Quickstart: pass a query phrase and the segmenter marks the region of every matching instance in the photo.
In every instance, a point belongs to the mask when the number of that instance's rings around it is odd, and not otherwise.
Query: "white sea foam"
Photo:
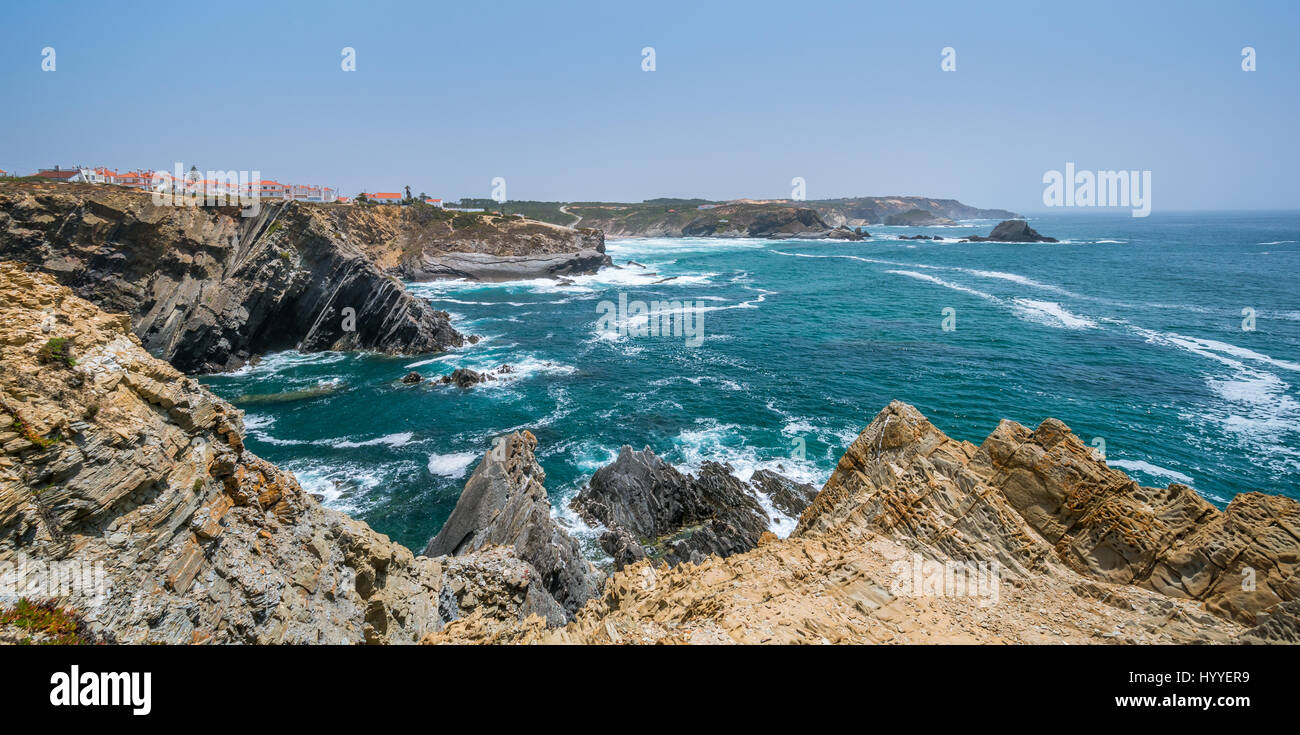
[[[460,452],[448,454],[431,454],[427,463],[428,473],[455,479],[466,475],[470,467],[480,455],[473,452]]]
[[[901,275],[932,283],[947,288],[979,297],[994,302],[1002,302],[999,298],[990,294],[942,279],[931,275],[905,270],[887,270],[886,273]]]
[[[1143,460],[1109,459],[1105,460],[1109,466],[1119,468],[1129,472],[1141,472],[1148,475],[1170,479],[1190,486],[1193,482],[1192,478],[1180,472],[1155,465]]]
[[[263,355],[259,360],[248,362],[239,368],[223,375],[232,377],[239,376],[269,377],[286,370],[304,366],[332,364],[349,358],[350,353],[340,352],[322,352],[304,353],[294,350],[287,350]]]
[[[1056,327],[1061,327],[1069,329],[1093,329],[1098,327],[1097,323],[1090,319],[1073,314],[1055,302],[1040,301],[1020,298],[1015,298],[1014,303],[1019,313],[1029,320]]]
[[[829,477],[829,472],[821,470],[809,459],[792,457],[760,458],[757,449],[747,445],[740,427],[734,424],[722,424],[712,419],[697,420],[698,428],[682,430],[677,437],[675,450],[683,459],[675,464],[680,471],[697,474],[706,460],[730,465],[736,477],[747,484],[756,470],[765,469],[780,474],[797,482],[808,483],[820,488]],[[794,530],[797,520],[782,513],[761,493],[755,492],[756,497],[771,519],[771,530],[780,537],[785,537]]]
[[[394,448],[406,445],[411,442],[413,435],[410,431],[391,434],[373,439],[358,441],[340,439],[330,440],[323,443],[336,448],[353,448],[375,446],[388,446]]]
[[[1071,296],[1076,295],[1064,289],[1053,285],[1040,282],[1018,274],[995,271],[989,271],[973,269],[959,268],[963,272],[980,277],[1004,280],[1031,287]]]

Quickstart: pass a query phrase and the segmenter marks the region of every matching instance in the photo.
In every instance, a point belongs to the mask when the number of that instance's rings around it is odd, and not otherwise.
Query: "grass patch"
[[[42,644],[47,645],[86,645],[100,642],[90,632],[84,622],[76,612],[59,606],[52,602],[33,602],[21,597],[13,608],[0,608],[0,630],[9,629],[16,632],[21,636],[16,642],[20,645]]]
[[[66,338],[59,337],[50,339],[38,350],[37,357],[40,362],[62,364],[69,368],[74,367],[76,363],[71,354],[71,341]]]
[[[57,434],[51,438],[44,437],[38,433],[19,416],[18,412],[5,403],[0,402],[0,409],[11,417],[13,429],[22,435],[25,439],[43,450],[48,448],[58,442],[61,437]]]

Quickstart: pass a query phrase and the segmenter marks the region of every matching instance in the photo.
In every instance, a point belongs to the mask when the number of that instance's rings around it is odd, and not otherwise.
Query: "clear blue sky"
[[[6,3],[0,28],[0,169],[26,173],[55,163],[170,168],[176,160],[205,169],[255,169],[286,182],[332,184],[346,191],[412,189],[447,198],[489,195],[492,177],[506,177],[509,199],[636,200],[658,196],[783,197],[795,175],[806,178],[808,198],[895,194],[954,197],[975,205],[1041,211],[1042,173],[1073,161],[1082,169],[1151,169],[1155,209],[1299,208],[1300,2],[869,3],[767,2],[400,3],[316,2]],[[1241,47],[1256,47],[1258,71],[1241,71]],[[341,48],[356,48],[357,72],[340,71]],[[56,48],[57,72],[41,72],[41,49]],[[944,46],[957,49],[957,71],[939,70]],[[641,48],[655,47],[657,71],[641,71]]]

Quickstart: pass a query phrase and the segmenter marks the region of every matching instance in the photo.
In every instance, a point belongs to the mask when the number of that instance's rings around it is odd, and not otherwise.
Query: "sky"
[[[0,13],[0,169],[24,174],[55,165],[246,170],[285,182],[333,185],[344,192],[412,190],[447,199],[490,196],[494,177],[505,178],[508,199],[637,201],[664,196],[718,199],[789,197],[795,176],[805,180],[807,198],[918,194],[1025,212],[1043,211],[1044,173],[1062,169],[1151,171],[1154,210],[1297,209],[1300,156],[1300,2],[707,2],[288,2],[6,3]],[[1242,71],[1242,48],[1255,48],[1256,71]],[[342,70],[344,47],[355,49],[356,71]],[[941,69],[944,47],[955,50],[955,71]],[[645,47],[654,48],[654,71],[642,70]],[[46,47],[54,49],[55,71],[42,70]]]

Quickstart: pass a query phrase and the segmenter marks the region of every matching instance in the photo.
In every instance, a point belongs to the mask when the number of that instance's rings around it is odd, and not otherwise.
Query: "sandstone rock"
[[[59,591],[63,603],[80,611],[91,629],[125,643],[292,643],[413,642],[461,615],[514,624],[526,618],[562,623],[564,616],[532,567],[508,549],[489,549],[452,560],[418,557],[362,523],[321,506],[288,474],[244,449],[241,412],[144,350],[122,315],[108,315],[43,274],[26,272],[17,264],[0,262],[0,320],[5,326],[0,346],[0,389],[5,427],[30,439],[6,444],[0,463],[0,565],[40,570],[59,563],[78,573],[79,583]],[[37,356],[52,333],[77,345],[76,366],[52,368]]]
[[[492,546],[507,546],[538,571],[542,585],[568,614],[574,613],[589,599],[598,594],[603,578],[583,556],[576,541],[555,522],[544,484],[545,474],[534,458],[536,438],[527,431],[498,439],[497,445],[484,456],[467,482],[455,508],[440,531],[428,544],[424,553],[429,556],[460,556]]]

